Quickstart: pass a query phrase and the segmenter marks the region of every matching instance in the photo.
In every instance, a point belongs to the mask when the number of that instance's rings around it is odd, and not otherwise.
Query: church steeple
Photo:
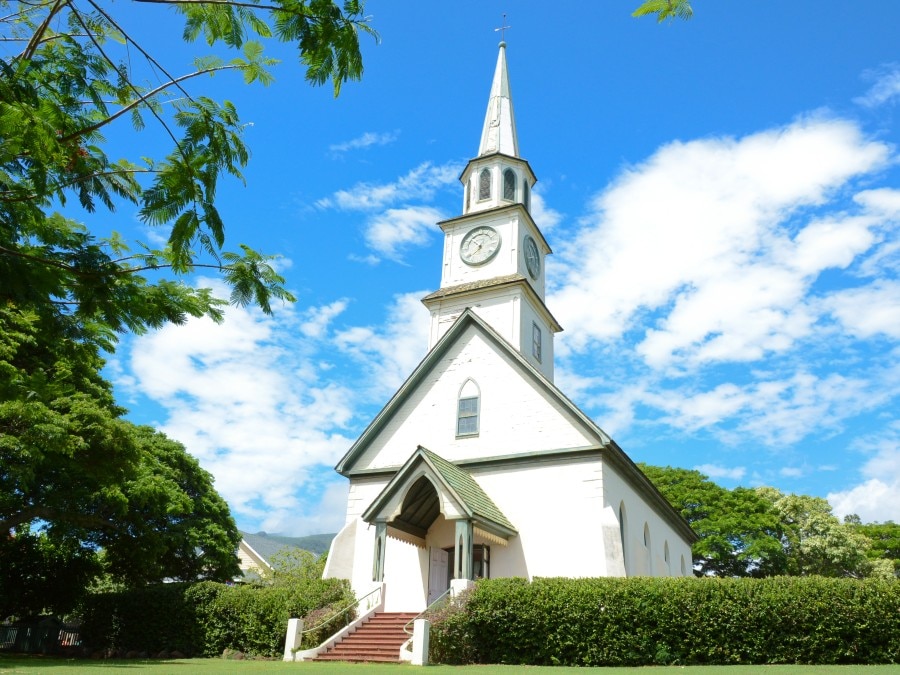
[[[499,52],[481,138],[478,155],[480,157],[495,153],[500,153],[513,157],[518,157],[518,145],[506,58],[506,42],[499,42]]]
[[[472,309],[552,382],[553,374],[553,335],[562,329],[545,305],[545,259],[552,251],[530,214],[531,190],[537,179],[527,161],[520,157],[506,59],[506,43],[501,41],[477,157],[469,161],[460,178],[464,188],[462,215],[439,223],[445,235],[441,288],[422,300],[432,313],[429,348],[433,347],[465,309]]]

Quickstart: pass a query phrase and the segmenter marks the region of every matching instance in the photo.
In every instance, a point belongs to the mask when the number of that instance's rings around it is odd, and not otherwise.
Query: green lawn
[[[374,673],[381,675],[402,670],[414,673],[420,669],[409,665],[321,663],[286,663],[275,661],[227,661],[220,659],[195,659],[160,661],[96,661],[12,656],[0,654],[0,675],[23,673],[30,675],[47,672],[54,673],[66,670],[77,671],[81,674],[102,673],[100,674],[152,672],[160,675],[170,673],[185,675],[193,673],[214,674],[277,672],[304,675],[313,673],[363,675]],[[549,668],[492,665],[488,666],[432,666],[427,669],[428,675],[441,673],[490,675],[545,671],[549,675],[568,673],[583,675],[592,672],[610,675],[768,675],[900,675],[900,665],[870,666],[710,666],[627,668],[575,668],[569,667]]]

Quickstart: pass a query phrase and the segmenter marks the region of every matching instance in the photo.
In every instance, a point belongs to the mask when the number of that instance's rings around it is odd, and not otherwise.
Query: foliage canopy
[[[73,598],[47,599],[47,583],[64,572],[73,583],[96,574],[100,566],[115,579],[134,586],[163,579],[228,579],[237,572],[235,552],[240,537],[226,505],[213,487],[212,479],[178,443],[125,421],[102,374],[101,349],[113,350],[119,332],[137,332],[203,315],[221,321],[224,301],[185,282],[186,276],[201,268],[216,270],[230,288],[230,302],[270,311],[273,300],[292,300],[270,257],[243,245],[225,250],[225,222],[215,203],[222,180],[240,180],[249,156],[236,106],[190,90],[198,77],[224,71],[240,72],[245,83],[269,84],[275,60],[265,56],[260,38],[294,43],[308,83],[319,85],[331,81],[336,96],[344,82],[362,76],[359,33],[372,34],[361,0],[275,0],[268,2],[137,0],[145,11],[173,11],[180,17],[184,41],[202,40],[217,53],[198,57],[186,72],[173,73],[158,57],[165,44],[141,45],[109,6],[92,0],[0,0],[0,557],[3,585],[24,581],[19,595],[0,600],[0,615],[66,608]],[[103,237],[70,215],[80,209],[85,215],[135,213],[142,223],[161,232],[164,247],[128,241],[116,233]],[[130,122],[129,157],[114,160],[105,134]],[[149,85],[145,73],[160,79]]]

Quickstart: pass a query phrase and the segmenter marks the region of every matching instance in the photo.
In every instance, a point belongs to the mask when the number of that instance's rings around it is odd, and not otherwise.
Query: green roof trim
[[[412,478],[420,465],[425,464],[430,470],[427,474],[432,483],[438,483],[435,488],[446,493],[458,506],[462,512],[478,526],[485,530],[507,539],[518,534],[515,527],[469,473],[424,447],[419,446],[362,515],[363,520],[373,523],[386,518],[380,511],[402,490],[407,491],[412,485]]]
[[[432,463],[436,471],[440,473],[446,482],[456,493],[466,509],[475,515],[503,526],[515,532],[515,528],[481,487],[469,473],[431,451],[420,447],[421,451]]]

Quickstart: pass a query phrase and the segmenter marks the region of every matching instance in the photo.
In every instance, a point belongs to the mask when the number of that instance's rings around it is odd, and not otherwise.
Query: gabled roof
[[[561,408],[578,419],[588,431],[595,435],[598,446],[606,446],[610,441],[609,436],[604,432],[551,382],[535,368],[508,342],[471,309],[467,307],[413,371],[400,388],[359,437],[335,467],[336,471],[346,476],[353,474],[353,464],[361,457],[369,443],[386,425],[412,393],[422,382],[433,367],[438,364],[457,339],[471,326],[488,341],[504,352],[515,365],[528,377],[559,403]]]
[[[406,493],[422,475],[428,478],[438,492],[450,497],[456,507],[467,519],[471,519],[477,526],[494,534],[507,538],[518,533],[513,525],[469,473],[420,445],[363,514],[363,519],[367,522],[386,521],[390,514],[384,510],[402,494]],[[429,523],[412,523],[427,531]]]
[[[467,308],[424,358],[381,411],[376,416],[334,468],[347,477],[354,476],[353,465],[362,456],[370,442],[385,427],[408,398],[423,382],[429,373],[442,359],[458,338],[469,328],[473,328],[505,354],[523,373],[540,387],[566,411],[579,421],[587,431],[596,437],[597,451],[622,473],[623,477],[652,503],[665,518],[689,541],[696,541],[696,535],[684,519],[678,514],[634,463],[609,436],[554,385],[527,361],[520,353],[473,311]],[[542,456],[541,452],[528,453],[531,458]],[[548,457],[557,454],[558,449],[547,451]]]

